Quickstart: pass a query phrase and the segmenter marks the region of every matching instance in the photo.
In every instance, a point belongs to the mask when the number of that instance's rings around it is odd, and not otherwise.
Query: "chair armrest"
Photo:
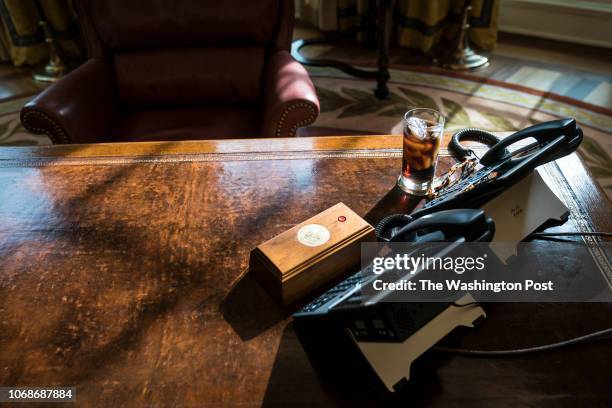
[[[313,123],[317,118],[319,111],[319,103],[314,86],[303,66],[292,58],[288,51],[276,51],[268,61],[265,73],[263,118],[261,132],[262,137],[290,137],[295,136],[297,128]]]
[[[28,131],[39,134],[47,134],[53,143],[84,143],[104,141],[118,115],[116,108],[114,84],[112,69],[105,61],[97,59],[91,59],[56,83],[50,86],[23,107],[21,111],[21,122]]]

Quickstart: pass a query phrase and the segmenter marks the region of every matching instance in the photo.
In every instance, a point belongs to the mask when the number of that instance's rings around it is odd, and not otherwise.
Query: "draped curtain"
[[[39,26],[40,16],[34,0],[0,0],[0,60],[11,62],[16,66],[35,65],[45,61],[48,57],[48,50],[42,30]],[[70,4],[70,0],[39,0],[48,21],[54,32],[59,44],[66,56],[74,60],[79,59],[83,52],[80,44],[76,39],[78,35],[78,25],[76,21],[76,15]]]
[[[395,37],[399,46],[419,49],[427,54],[440,40],[453,38],[457,33],[458,24],[449,24],[449,22],[460,23],[464,4],[464,0],[396,0],[394,17]],[[313,24],[321,30],[344,30],[364,23],[372,13],[376,13],[376,0],[298,0],[299,4],[300,18]],[[490,50],[495,46],[497,38],[497,23],[499,4],[500,0],[472,0],[472,9],[469,20],[471,27],[469,33],[471,42],[484,50]]]

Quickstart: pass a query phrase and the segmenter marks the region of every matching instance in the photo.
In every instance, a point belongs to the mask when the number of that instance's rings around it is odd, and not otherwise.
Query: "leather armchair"
[[[295,136],[298,128],[314,122],[319,112],[319,104],[314,87],[306,71],[289,53],[293,28],[293,0],[226,0],[219,2],[196,0],[74,0],[83,36],[90,58],[82,65],[27,103],[21,111],[21,120],[25,128],[34,133],[47,134],[54,143],[88,143],[101,142]]]

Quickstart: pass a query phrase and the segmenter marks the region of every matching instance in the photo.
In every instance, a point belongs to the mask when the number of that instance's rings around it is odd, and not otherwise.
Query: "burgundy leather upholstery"
[[[126,48],[155,47],[166,45],[199,45],[206,44],[213,45],[224,42],[242,43],[247,42],[262,44],[268,43],[273,37],[279,13],[279,2],[267,0],[248,1],[242,0],[225,0],[221,1],[201,0],[168,0],[162,1],[138,0],[102,1],[93,2],[91,9],[94,19],[93,24],[100,38],[107,48],[117,49]]]
[[[48,134],[54,143],[72,143],[93,142],[294,136],[298,127],[312,123],[318,115],[319,105],[315,90],[306,70],[289,55],[293,25],[293,0],[222,0],[74,0],[90,60],[44,91],[22,109],[21,116],[23,125],[32,132]]]
[[[319,110],[316,92],[307,73],[299,63],[293,59],[288,51],[278,51],[268,59],[265,75],[265,83],[269,86],[264,96],[265,100],[262,129],[263,134],[276,136],[295,135],[297,128],[307,125],[315,121]],[[312,101],[317,101],[316,109],[311,109]]]
[[[146,107],[215,105],[257,105],[261,97],[261,87],[264,62],[264,49],[260,47],[228,47],[220,50],[213,48],[168,48],[151,50],[140,50],[136,52],[116,52],[114,58],[114,68],[120,102],[125,107],[138,109]]]

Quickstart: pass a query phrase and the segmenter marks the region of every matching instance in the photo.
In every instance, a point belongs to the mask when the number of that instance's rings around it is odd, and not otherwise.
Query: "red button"
[[[346,221],[346,217],[344,216],[339,216],[338,219],[339,222],[344,222]]]

